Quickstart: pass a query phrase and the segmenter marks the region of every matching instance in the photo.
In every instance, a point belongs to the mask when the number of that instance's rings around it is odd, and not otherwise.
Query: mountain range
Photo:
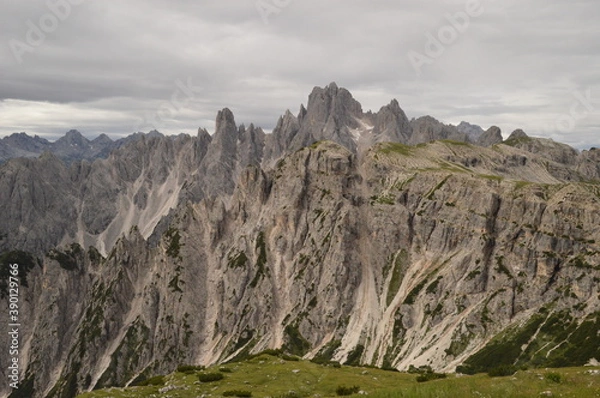
[[[170,371],[182,364],[209,365],[274,347],[305,358],[401,369],[426,365],[441,371],[478,372],[494,366],[553,366],[582,365],[600,356],[597,338],[600,328],[600,150],[579,151],[548,139],[534,138],[517,129],[505,141],[495,125],[485,131],[471,124],[446,125],[429,116],[409,120],[395,99],[375,113],[365,112],[349,92],[333,83],[324,88],[316,87],[296,116],[287,110],[270,135],[254,125],[238,126],[230,109],[219,111],[213,136],[201,128],[196,136],[140,134],[115,142],[100,137],[90,142],[74,131],[54,143],[17,134],[2,140],[6,162],[0,166],[0,250],[4,275],[10,262],[21,264],[21,387],[11,396],[68,397],[95,388],[124,385]],[[0,375],[7,378],[8,357],[0,358]],[[5,299],[0,321],[8,325]],[[1,336],[0,343],[7,347],[9,336]]]
[[[12,158],[34,158],[39,156],[45,152],[50,152],[65,162],[70,163],[74,161],[85,160],[91,161],[101,158],[106,158],[112,151],[145,135],[149,137],[163,135],[156,131],[153,131],[147,134],[140,133],[136,133],[124,138],[114,141],[105,134],[100,135],[91,141],[85,137],[77,130],[70,130],[64,136],[53,142],[47,140],[36,135],[32,137],[24,132],[20,133],[15,133],[0,139],[0,164]]]

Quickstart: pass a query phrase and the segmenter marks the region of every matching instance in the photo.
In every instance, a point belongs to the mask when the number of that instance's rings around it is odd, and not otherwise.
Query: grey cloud
[[[238,123],[256,123],[269,131],[286,108],[295,113],[316,84],[322,86],[334,81],[352,91],[365,109],[377,110],[395,97],[411,118],[429,114],[445,122],[469,121],[487,126],[496,123],[506,132],[519,126],[546,136],[560,136],[535,125],[569,111],[571,91],[591,88],[600,101],[600,59],[598,18],[600,6],[596,1],[481,1],[485,13],[471,20],[468,28],[417,76],[407,56],[409,51],[424,52],[428,32],[434,35],[449,23],[445,15],[465,11],[466,1],[399,2],[388,0],[333,0],[326,2],[294,0],[263,22],[254,0],[220,2],[183,0],[134,0],[123,3],[87,1],[72,7],[70,16],[31,53],[24,54],[22,65],[16,63],[8,44],[11,39],[25,40],[26,20],[36,21],[50,11],[44,0],[24,2],[9,0],[0,4],[0,44],[0,136],[19,131],[55,135],[76,127],[92,137],[102,132],[116,135],[130,133],[139,120],[154,114],[178,90],[175,82],[191,80],[198,89],[180,108],[170,112],[158,127],[166,133],[193,132],[200,126],[211,129],[216,112],[223,107],[231,107]],[[599,112],[592,112],[571,132],[559,135],[580,147],[599,143],[594,134],[600,121]],[[38,117],[45,104],[52,105],[52,118]],[[37,117],[28,117],[22,104],[28,104]]]

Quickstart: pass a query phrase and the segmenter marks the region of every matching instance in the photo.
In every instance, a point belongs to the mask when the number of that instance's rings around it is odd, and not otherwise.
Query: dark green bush
[[[297,392],[293,391],[289,391],[286,393],[284,393],[275,397],[276,398],[301,398],[301,397]]]
[[[192,374],[198,371],[204,370],[204,367],[202,366],[185,365],[181,365],[177,367],[177,372],[178,372],[186,374]]]
[[[338,386],[336,389],[336,394],[339,396],[346,396],[358,393],[361,387],[357,386],[348,387],[346,386]]]
[[[141,386],[161,386],[165,384],[165,377],[162,375],[158,375],[160,376],[155,376],[143,381],[140,382],[136,385]]]
[[[417,368],[413,365],[409,365],[409,369],[408,369],[407,373],[412,374],[420,374],[433,373],[433,369],[429,366],[427,365],[421,366]]]
[[[561,383],[562,379],[561,375],[558,373],[553,372],[545,374],[545,378],[548,380],[553,382],[559,384]]]
[[[255,354],[248,355],[247,360],[253,359],[259,357],[263,355],[267,355],[274,356],[278,357],[283,354],[283,350],[279,349],[267,349],[262,351]]]
[[[257,356],[261,355],[265,355],[278,356],[282,354],[284,352],[280,349],[266,349],[255,355]]]
[[[214,373],[202,373],[198,375],[199,381],[205,383],[217,381],[221,380],[225,377],[222,373],[218,372]]]
[[[220,367],[219,370],[220,372],[225,373],[232,373],[232,370],[230,368],[224,367]]]
[[[365,347],[363,345],[359,344],[349,353],[347,359],[345,363],[345,365],[352,366],[359,366],[360,364],[360,360],[364,351]]]
[[[473,367],[469,365],[460,365],[456,367],[456,373],[459,373],[467,375],[472,375],[476,374],[475,368],[474,370]]]
[[[518,369],[515,366],[511,365],[501,365],[491,369],[487,372],[490,377],[498,377],[511,376],[515,374]]]
[[[248,398],[252,397],[252,393],[251,391],[243,390],[227,390],[229,391],[224,391],[222,395],[225,397],[231,397]]]
[[[447,375],[442,373],[428,372],[426,373],[420,374],[416,379],[417,382],[426,382],[434,380],[443,379],[447,377]]]

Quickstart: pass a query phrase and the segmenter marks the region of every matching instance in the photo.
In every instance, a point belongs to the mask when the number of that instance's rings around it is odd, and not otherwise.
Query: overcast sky
[[[254,123],[269,131],[287,108],[296,113],[314,86],[324,86],[333,81],[349,90],[365,109],[376,111],[395,97],[410,118],[429,114],[446,123],[459,124],[463,119],[485,128],[498,124],[506,138],[515,128],[523,128],[529,135],[547,137],[581,148],[600,145],[600,2],[596,0],[405,0],[231,0],[223,1],[185,0],[48,0],[1,0],[0,15],[0,136],[23,131],[53,139],[74,127],[92,139],[101,133],[116,137],[155,128],[164,133],[196,133],[199,126],[213,131],[216,112],[226,106],[233,110],[237,123]]]

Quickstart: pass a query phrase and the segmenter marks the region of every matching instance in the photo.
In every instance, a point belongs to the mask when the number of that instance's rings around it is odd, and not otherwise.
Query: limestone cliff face
[[[36,160],[11,160],[0,169],[2,204],[7,210],[2,238],[3,262],[22,256],[9,250],[28,250],[40,259],[25,266],[27,285],[22,288],[22,381],[34,397],[65,397],[94,388],[128,384],[137,379],[171,371],[179,364],[212,364],[269,348],[280,348],[303,357],[404,369],[427,364],[438,370],[453,371],[460,364],[478,370],[499,345],[504,363],[581,364],[600,354],[593,342],[600,328],[600,192],[597,151],[587,151],[566,163],[559,154],[547,157],[539,145],[496,144],[488,148],[452,141],[438,141],[416,146],[382,142],[356,151],[339,142],[322,141],[290,151],[284,148],[298,135],[310,111],[284,116],[278,126],[289,135],[267,136],[253,126],[239,128],[227,109],[217,117],[217,131],[212,138],[202,129],[196,137],[145,137],[120,148],[105,160],[75,163],[68,167],[50,154]],[[400,130],[386,128],[403,122],[392,103],[379,119],[367,115],[375,130],[400,140]],[[7,358],[0,357],[0,377],[6,377]],[[8,324],[3,306],[0,322]]]
[[[76,246],[59,249],[63,256],[50,253],[28,276],[30,287],[25,290],[23,318],[32,320],[25,329],[23,359],[28,366],[25,377],[33,377],[38,397],[56,391],[126,384],[139,376],[167,372],[182,363],[209,364],[266,348],[281,347],[300,355],[402,368],[427,364],[442,370],[452,370],[506,328],[525,322],[550,304],[553,314],[567,309],[580,320],[598,312],[600,305],[597,288],[600,258],[596,241],[600,235],[600,190],[596,184],[559,182],[548,171],[536,170],[536,156],[520,170],[514,169],[504,176],[483,174],[481,166],[464,166],[444,160],[449,157],[473,156],[474,147],[439,142],[417,148],[384,143],[372,148],[360,162],[350,151],[336,144],[324,142],[282,159],[276,167],[266,171],[255,165],[243,169],[228,203],[219,198],[182,203],[174,209],[169,226],[156,245],[150,245],[135,227],[121,237],[105,258],[93,249],[85,251]],[[514,148],[506,146],[479,152],[489,163],[512,155]],[[534,176],[527,183],[511,179],[510,173]]]

